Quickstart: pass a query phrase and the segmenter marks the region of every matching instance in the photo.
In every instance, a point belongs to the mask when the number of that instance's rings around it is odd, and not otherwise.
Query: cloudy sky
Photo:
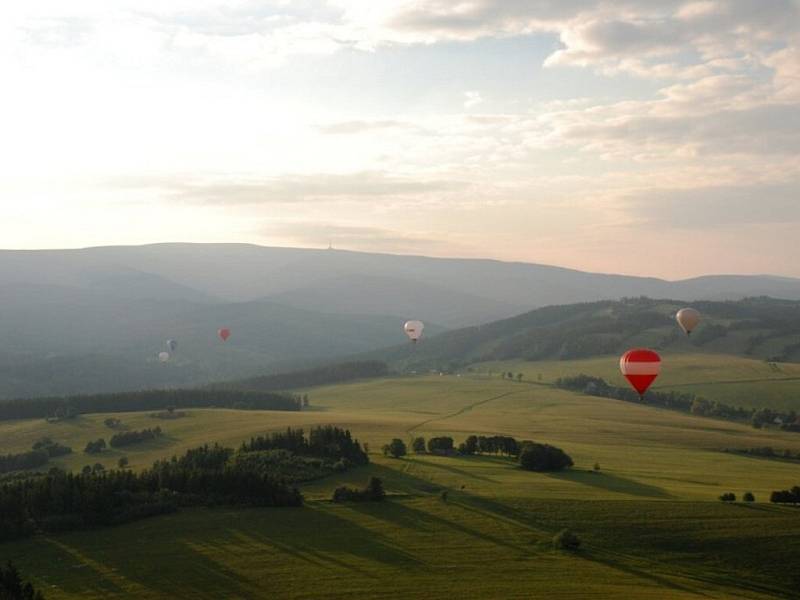
[[[10,248],[67,247],[171,241],[242,242],[377,251],[522,260],[593,270],[678,278],[706,273],[768,273],[800,277],[800,0],[413,0],[70,0],[35,1],[0,4],[0,247]]]

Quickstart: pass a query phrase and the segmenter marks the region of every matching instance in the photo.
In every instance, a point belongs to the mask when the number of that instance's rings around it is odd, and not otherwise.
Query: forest
[[[297,411],[301,408],[297,399],[286,394],[235,390],[183,389],[172,390],[151,390],[120,393],[81,395],[62,397],[0,400],[0,421],[18,419],[44,418],[57,420],[73,418],[86,413],[107,413],[160,410],[167,407],[180,408],[227,408],[232,409]]]

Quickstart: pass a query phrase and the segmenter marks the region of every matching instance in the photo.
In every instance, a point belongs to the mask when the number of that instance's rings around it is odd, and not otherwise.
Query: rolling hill
[[[578,347],[542,347],[540,327],[534,340],[525,338],[526,316],[495,322],[541,306],[641,296],[693,299],[735,299],[754,294],[800,300],[800,280],[759,276],[713,276],[676,282],[655,279],[588,273],[542,265],[466,259],[451,259],[243,245],[164,244],[147,246],[35,251],[0,251],[0,397],[48,395],[192,385],[307,367],[402,342],[401,323],[410,316],[426,321],[428,336],[450,329],[487,323],[474,335],[467,330],[420,347],[417,357],[459,362],[483,357],[584,356]],[[751,352],[780,354],[796,341],[790,330],[783,340],[766,327],[764,345],[752,339],[759,334],[752,328],[738,332],[739,342],[757,344]],[[157,364],[154,358],[168,338],[179,339],[179,351],[168,365]],[[616,348],[614,332],[598,333],[590,341],[595,352],[604,338],[607,348]],[[219,345],[214,332],[223,325],[234,329],[234,337],[227,345]],[[732,331],[723,340],[705,340],[703,348],[725,350],[734,336]]]
[[[403,345],[372,353],[371,357],[384,360],[402,369],[430,369],[447,370],[478,362],[518,360],[531,361],[554,360],[571,360],[620,353],[631,347],[646,346],[662,351],[676,353],[718,353],[780,362],[800,360],[800,302],[761,297],[729,302],[700,301],[691,304],[703,313],[703,321],[690,338],[685,336],[674,321],[674,313],[685,304],[675,300],[655,300],[644,298],[545,307],[512,318],[477,326],[450,331],[426,339],[414,347]]]

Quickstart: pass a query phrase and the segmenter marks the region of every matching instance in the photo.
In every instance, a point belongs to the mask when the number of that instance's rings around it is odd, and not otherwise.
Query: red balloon
[[[223,342],[227,341],[231,334],[230,330],[227,328],[222,328],[218,330],[218,336],[221,338]]]
[[[620,369],[622,373],[628,380],[633,388],[642,396],[648,389],[658,376],[660,372],[661,362],[660,356],[654,351],[647,349],[632,349],[625,353],[620,359]]]

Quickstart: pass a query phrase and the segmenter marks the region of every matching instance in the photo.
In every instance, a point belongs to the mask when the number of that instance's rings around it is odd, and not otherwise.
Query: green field
[[[297,509],[194,509],[113,528],[46,536],[0,545],[0,559],[11,558],[53,598],[345,598],[423,598],[466,595],[482,598],[785,598],[800,590],[800,512],[766,503],[770,491],[800,484],[800,462],[759,459],[724,453],[721,449],[765,446],[800,451],[800,434],[754,429],[746,425],[710,419],[481,375],[452,375],[372,380],[309,390],[313,410],[298,413],[190,409],[186,418],[163,422],[143,414],[117,414],[130,429],[161,425],[167,435],[159,441],[101,455],[99,461],[110,467],[124,454],[135,469],[210,440],[233,445],[254,434],[285,427],[330,423],[345,426],[370,445],[372,465],[305,485],[306,507]],[[521,471],[511,460],[489,456],[449,458],[423,455],[394,460],[382,457],[377,450],[391,438],[451,434],[458,442],[471,433],[502,434],[554,444],[565,449],[577,463],[571,471],[553,475]],[[0,424],[0,452],[23,450],[44,434],[79,451],[55,463],[73,469],[99,460],[80,451],[89,439],[111,436],[100,415],[88,415],[69,422],[20,421]],[[334,505],[328,500],[333,489],[343,482],[361,484],[372,474],[382,478],[390,495],[385,503]],[[506,365],[507,369],[547,381],[559,375],[559,364],[575,374],[575,362]],[[548,540],[566,526],[582,537],[585,548],[573,554],[553,550]],[[724,491],[742,492],[754,491],[758,503],[725,505],[715,498]],[[698,379],[731,374],[722,366],[711,366]],[[447,503],[439,497],[445,488],[450,493]]]
[[[778,410],[800,410],[800,363],[770,363],[760,360],[720,354],[680,354],[662,353],[662,372],[651,389],[665,391],[673,390],[688,392],[730,405],[751,408],[769,407]],[[602,377],[612,385],[624,387],[627,383],[619,370],[619,356],[607,356],[582,360],[529,362],[519,361],[480,363],[472,366],[475,371],[486,374],[491,370],[495,376],[502,371],[510,371],[524,374],[525,381],[551,383],[560,377],[581,373]]]

